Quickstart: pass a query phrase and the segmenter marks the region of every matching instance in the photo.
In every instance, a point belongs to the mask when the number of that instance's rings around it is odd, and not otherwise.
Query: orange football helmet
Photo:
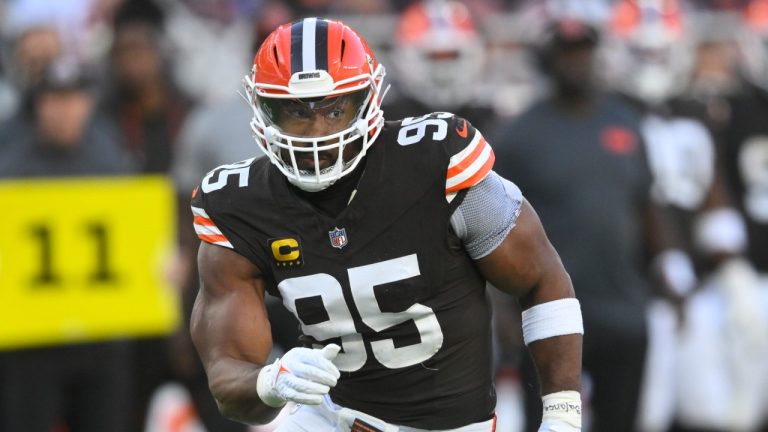
[[[248,100],[253,110],[251,127],[260,148],[290,181],[295,186],[308,191],[323,190],[354,170],[379,134],[384,122],[381,106],[384,69],[362,37],[342,22],[317,18],[307,18],[302,20],[280,26],[268,36],[256,54],[251,74],[245,77],[244,84]],[[322,136],[306,136],[286,129],[286,122],[306,120],[319,114],[330,127]],[[344,149],[357,141],[362,144],[359,152],[348,160],[344,160]],[[315,162],[310,164],[301,164],[302,159]]]

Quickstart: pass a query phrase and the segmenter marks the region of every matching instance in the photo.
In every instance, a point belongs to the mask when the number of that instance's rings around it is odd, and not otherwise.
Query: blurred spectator
[[[234,94],[228,100],[217,104],[203,105],[196,108],[185,121],[179,135],[177,154],[172,169],[172,173],[178,189],[184,193],[191,192],[205,174],[218,166],[262,155],[252,137],[252,133],[249,125],[253,114],[246,101],[239,94]]]
[[[253,37],[253,23],[260,15],[262,7],[261,1],[253,2],[233,0],[185,0],[168,2],[166,33],[174,54],[172,69],[173,78],[183,91],[202,103],[215,103],[228,98],[236,90],[244,71],[250,69],[249,58]]]
[[[656,232],[657,227],[649,198],[651,179],[640,135],[640,115],[623,101],[600,90],[595,69],[595,52],[599,37],[597,29],[580,20],[562,19],[550,24],[540,47],[539,58],[543,69],[552,79],[552,94],[510,123],[502,126],[492,139],[495,144],[498,172],[525,189],[527,199],[536,207],[543,224],[573,281],[577,296],[581,299],[585,330],[584,349],[584,369],[590,378],[583,391],[592,410],[584,430],[613,432],[634,430],[646,344],[645,310],[651,290],[645,275],[645,232]],[[536,431],[542,406],[534,388],[526,387],[527,430]],[[528,360],[523,366],[524,376],[533,377],[534,373]]]
[[[185,119],[177,137],[178,147],[171,171],[179,191],[187,196],[206,173],[219,166],[262,155],[252,137],[250,123],[253,113],[247,102],[236,87],[222,94],[221,98],[196,106]],[[260,44],[263,38],[270,33],[279,25],[291,20],[293,12],[282,2],[266,1],[260,7],[257,22],[250,34],[252,43],[248,45],[248,50],[244,55],[244,66],[238,71],[240,75],[235,82],[241,82],[244,76],[250,71],[253,52]],[[193,233],[192,237],[197,238]]]
[[[736,10],[740,9],[750,1],[748,0],[689,0],[688,3],[691,8],[704,10],[721,11]]]
[[[0,431],[51,431],[57,426],[73,432],[133,431],[126,426],[130,392],[132,388],[129,348],[124,342],[111,341],[40,348],[21,349],[0,354],[3,362],[0,393]],[[92,81],[78,64],[63,59],[52,65],[35,86],[32,101],[32,116],[22,124],[16,124],[12,134],[0,131],[0,136],[11,141],[0,159],[0,178],[15,179],[35,177],[100,176],[125,173],[129,170],[113,129],[93,109],[95,98]]]
[[[18,102],[18,97],[17,93],[8,79],[4,65],[0,61],[0,123],[12,116],[16,109]],[[0,143],[1,148],[4,143]]]
[[[109,0],[71,0],[52,2],[45,0],[14,0],[5,2],[6,7],[2,32],[12,37],[22,34],[30,29],[45,27],[55,30],[60,36],[62,45],[66,51],[80,57],[84,54],[86,41],[85,36],[92,7],[98,2],[105,2]]]
[[[162,27],[164,14],[161,9],[149,0],[128,0],[116,12],[114,20],[114,38],[110,56],[110,76],[112,80],[104,105],[107,112],[114,116],[122,132],[126,147],[135,158],[140,171],[146,173],[165,173],[169,171],[173,156],[173,142],[192,104],[191,99],[176,86],[170,75],[168,58],[163,46]]]
[[[334,14],[352,14],[363,15],[382,14],[387,13],[390,9],[390,1],[370,0],[336,0],[333,2],[334,10]]]
[[[16,121],[6,123],[0,135],[6,143],[6,148],[0,161],[0,177],[20,177],[112,174],[129,172],[131,164],[118,146],[119,140],[115,126],[94,110],[95,99],[93,78],[86,75],[81,66],[71,59],[61,59],[51,66],[42,76],[31,92],[32,112],[31,117],[17,117]]]
[[[8,80],[25,110],[29,108],[29,91],[38,84],[51,62],[63,54],[63,46],[60,34],[53,26],[35,26],[23,30],[9,41],[10,51],[8,66],[6,73]]]
[[[291,21],[295,16],[295,12],[291,9],[283,2],[276,0],[265,0],[254,24],[254,33],[253,43],[248,52],[249,62],[252,55],[258,48],[267,36],[276,28],[283,23]]]

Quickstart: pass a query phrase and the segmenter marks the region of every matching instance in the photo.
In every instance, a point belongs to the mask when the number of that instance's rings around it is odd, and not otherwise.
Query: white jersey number
[[[251,158],[246,160],[231,164],[218,167],[207,174],[202,181],[202,189],[204,193],[209,193],[221,189],[226,186],[230,175],[238,175],[238,187],[244,187],[248,186],[249,172],[250,166],[255,158]],[[216,174],[218,174],[217,180],[213,182],[211,181]]]
[[[402,146],[412,145],[421,141],[426,134],[428,125],[436,128],[432,135],[432,140],[439,141],[445,139],[447,135],[448,124],[445,119],[453,117],[453,114],[447,113],[437,113],[436,117],[430,118],[433,114],[429,114],[419,117],[409,117],[402,120],[401,125],[401,129],[399,130],[397,142]]]
[[[682,118],[664,119],[651,115],[643,121],[642,129],[651,168],[654,176],[653,193],[656,200],[663,204],[669,204],[688,210],[696,210],[702,205],[712,185],[714,174],[715,159],[714,144],[709,133],[703,125],[697,121]]]
[[[422,340],[417,344],[396,348],[393,339],[367,341],[376,360],[384,366],[390,368],[401,368],[414,365],[429,359],[442,347],[443,335],[434,311],[429,307],[417,302],[402,312],[382,312],[376,299],[374,288],[379,285],[395,282],[419,276],[420,272],[416,254],[367,265],[348,269],[352,299],[364,323],[377,332],[381,332],[412,319]],[[344,298],[341,283],[330,275],[322,273],[283,280],[278,286],[285,306],[298,318],[297,303],[321,302],[328,318],[318,322],[301,323],[303,332],[319,341],[340,337],[343,350],[334,361],[339,370],[349,372],[358,370],[366,363],[367,355],[363,338],[356,330],[350,309]]]

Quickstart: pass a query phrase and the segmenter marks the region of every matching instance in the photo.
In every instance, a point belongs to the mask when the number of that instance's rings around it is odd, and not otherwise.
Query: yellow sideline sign
[[[0,225],[4,233],[0,236],[0,349],[5,349],[108,339],[118,337],[163,334],[172,331],[178,322],[178,299],[164,276],[174,246],[176,217],[174,194],[169,181],[161,177],[105,177],[75,179],[0,181]]]

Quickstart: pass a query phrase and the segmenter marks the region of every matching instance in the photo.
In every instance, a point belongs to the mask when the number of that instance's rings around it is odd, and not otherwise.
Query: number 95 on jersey
[[[173,250],[175,235],[175,202],[171,184],[161,177],[4,181],[0,183],[0,226],[4,227],[0,240],[0,350],[122,337],[169,333],[178,323],[178,302],[164,275]]]

